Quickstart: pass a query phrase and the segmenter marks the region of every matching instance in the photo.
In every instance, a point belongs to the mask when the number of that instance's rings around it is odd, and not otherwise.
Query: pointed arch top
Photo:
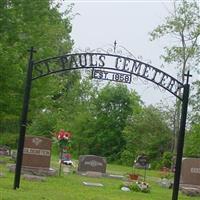
[[[118,55],[106,53],[93,52],[91,53],[83,52],[85,53],[80,53],[66,54],[61,56],[53,57],[41,60],[33,63],[33,71],[32,80],[35,80],[41,77],[60,72],[72,70],[83,69],[92,69],[92,74],[93,78],[100,79],[116,81],[120,82],[131,83],[132,79],[132,75],[138,76],[151,82],[163,88],[178,98],[182,101],[183,97],[179,95],[183,93],[178,91],[183,90],[184,84],[165,72],[147,63],[129,57]]]

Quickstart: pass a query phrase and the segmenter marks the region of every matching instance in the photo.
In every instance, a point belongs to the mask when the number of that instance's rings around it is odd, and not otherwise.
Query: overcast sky
[[[70,2],[75,4],[73,9],[73,13],[79,13],[72,21],[72,31],[71,35],[75,43],[75,48],[86,49],[87,47],[94,49],[101,47],[107,48],[106,45],[113,44],[116,39],[118,45],[121,45],[127,49],[136,57],[142,56],[143,61],[146,62],[151,61],[151,65],[159,69],[162,64],[162,61],[159,56],[163,53],[163,47],[171,43],[170,39],[162,39],[151,42],[149,34],[153,29],[163,22],[165,18],[173,7],[172,1],[94,1],[82,1],[64,1],[62,9],[64,9]],[[161,100],[170,102],[176,98],[167,92],[164,93],[159,90],[157,86],[155,89],[151,83],[145,85],[142,81],[135,81],[129,86],[138,92],[145,104],[155,104]],[[175,77],[176,77],[177,70],[172,66],[166,66],[162,70]]]

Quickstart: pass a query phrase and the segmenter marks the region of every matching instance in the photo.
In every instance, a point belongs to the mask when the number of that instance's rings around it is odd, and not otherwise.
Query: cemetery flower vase
[[[138,174],[129,174],[129,178],[132,180],[138,180],[139,176]]]
[[[66,151],[70,149],[70,142],[71,136],[71,132],[67,131],[64,131],[62,128],[59,132],[55,133],[55,134],[58,144],[60,148],[60,161],[59,174],[60,177],[61,173],[61,164],[70,164],[68,163],[72,164],[71,160],[69,158],[65,159],[63,159],[63,155],[64,155],[65,158],[66,155],[70,155],[71,154],[66,154],[68,152]],[[64,154],[62,153],[66,153]]]

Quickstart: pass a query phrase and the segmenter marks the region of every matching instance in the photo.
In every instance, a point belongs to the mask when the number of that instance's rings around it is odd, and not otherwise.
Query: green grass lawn
[[[147,193],[131,192],[124,192],[119,189],[119,187],[122,182],[121,180],[106,178],[91,178],[77,175],[72,173],[67,175],[64,174],[60,177],[48,177],[45,182],[38,182],[28,181],[21,178],[20,190],[13,190],[14,173],[8,172],[5,164],[0,164],[0,170],[6,177],[0,177],[0,200],[171,200],[172,190],[168,189],[162,188],[150,177],[154,176],[158,176],[160,172],[152,171],[147,171],[147,180],[151,186],[151,192],[146,194]],[[118,174],[124,174],[132,172],[132,168],[128,167],[116,165],[107,165],[107,171]],[[83,181],[90,182],[102,183],[105,187],[89,187],[83,185]],[[200,200],[200,197],[188,197],[179,193],[179,200]],[[58,164],[53,156],[52,165],[57,168]],[[143,171],[139,170],[140,174],[143,174]],[[2,161],[2,156],[0,158]]]

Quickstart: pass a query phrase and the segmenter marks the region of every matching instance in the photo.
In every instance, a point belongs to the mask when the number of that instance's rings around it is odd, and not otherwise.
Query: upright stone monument
[[[23,155],[23,160],[22,165],[23,167],[36,168],[44,168],[48,169],[50,167],[51,149],[51,140],[47,138],[41,137],[35,137],[29,136],[25,138],[25,141]]]
[[[184,194],[191,196],[200,196],[200,158],[184,158],[182,161],[182,166],[180,184],[180,188]]]
[[[22,169],[22,173],[26,173],[38,175],[54,175],[56,171],[50,168],[51,150],[51,140],[48,138],[42,137],[26,136],[25,141],[23,155]]]
[[[145,169],[149,168],[149,158],[145,155],[140,155],[136,158],[134,166],[137,168],[141,168]]]
[[[182,161],[181,179],[180,183],[183,184],[196,185],[200,186],[200,158],[184,158]]]
[[[104,173],[102,174],[106,173],[106,159],[103,157],[92,155],[81,155],[79,158],[78,172],[91,172]]]

